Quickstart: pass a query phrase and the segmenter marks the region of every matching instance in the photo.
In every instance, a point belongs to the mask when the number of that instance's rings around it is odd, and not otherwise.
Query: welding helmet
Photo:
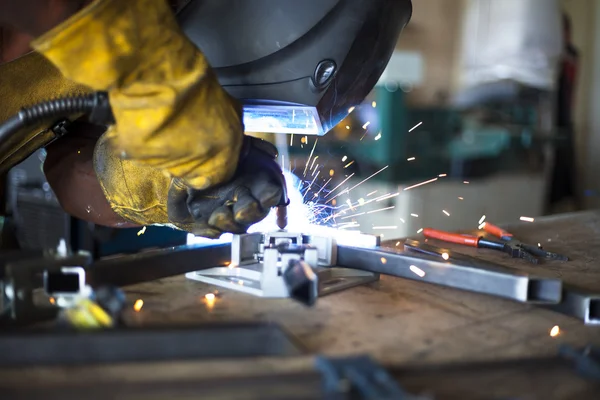
[[[411,0],[192,0],[185,3],[176,15],[184,31],[203,52],[215,70],[222,86],[244,104],[244,123],[247,132],[267,132],[323,135],[346,117],[350,109],[362,102],[375,85],[383,72],[395,47],[400,32],[410,19],[412,8]]]

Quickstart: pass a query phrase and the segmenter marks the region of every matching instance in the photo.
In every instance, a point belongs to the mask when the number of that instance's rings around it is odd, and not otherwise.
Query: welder
[[[410,0],[378,0],[379,9],[360,0],[325,0],[300,2],[306,13],[291,12],[292,2],[247,1],[83,0],[0,0],[0,103],[0,122],[8,119],[23,107],[46,99],[92,92],[107,92],[114,123],[109,127],[89,122],[84,116],[57,128],[65,131],[57,141],[46,142],[39,130],[13,141],[20,150],[2,155],[0,162],[20,160],[37,147],[46,146],[44,172],[62,207],[71,215],[97,224],[116,227],[167,224],[205,237],[217,237],[224,232],[243,233],[250,225],[263,219],[273,206],[285,206],[285,186],[273,146],[244,135],[252,123],[242,104],[260,115],[258,104],[283,104],[276,114],[292,105],[311,105],[314,110],[314,133],[323,134],[346,116],[348,109],[364,99],[382,73],[394,47],[398,34],[411,16]],[[252,64],[238,54],[249,51],[235,42],[254,44],[257,55],[261,51],[259,38],[272,31],[274,26],[293,26],[296,19],[310,25],[304,32],[285,32],[269,41],[285,56],[308,49],[323,58],[312,70],[300,92],[288,89],[305,81],[283,77],[292,70],[283,64],[280,71],[269,57],[255,57],[276,81],[252,81]],[[340,37],[329,37],[327,47],[315,39],[318,29],[329,24],[350,33],[344,57],[326,57]],[[220,32],[218,40],[206,33],[208,24],[215,33],[224,26],[241,23],[237,14],[254,14],[261,8],[264,21],[249,20],[247,32]],[[269,126],[266,132],[293,133],[280,125]],[[232,65],[222,53],[237,55],[237,65]],[[347,17],[366,12],[363,22]],[[175,18],[184,9],[183,17]]]

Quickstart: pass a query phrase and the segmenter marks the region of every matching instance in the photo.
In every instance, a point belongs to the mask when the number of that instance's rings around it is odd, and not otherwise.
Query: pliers
[[[465,245],[473,247],[493,249],[502,251],[514,258],[521,258],[533,264],[538,264],[538,258],[537,257],[562,261],[568,261],[568,257],[559,254],[546,251],[539,247],[523,243],[515,238],[512,234],[490,223],[485,222],[483,227],[484,231],[494,236],[499,237],[502,241],[491,240],[480,236],[466,235],[442,231],[429,228],[424,229],[423,233],[426,238],[441,240],[447,242]]]

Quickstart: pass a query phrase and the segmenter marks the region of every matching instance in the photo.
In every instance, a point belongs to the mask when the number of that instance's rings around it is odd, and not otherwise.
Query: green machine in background
[[[376,126],[377,133],[368,135],[362,140],[351,139],[347,148],[358,157],[357,161],[371,171],[390,165],[377,179],[392,182],[406,182],[430,179],[441,174],[456,178],[474,178],[531,166],[530,152],[542,149],[539,145],[544,139],[536,136],[537,111],[534,104],[528,103],[496,104],[483,106],[467,110],[460,110],[449,107],[411,107],[407,105],[407,98],[410,94],[394,87],[379,86],[374,90],[376,106],[371,114],[376,120],[370,124]],[[361,110],[357,110],[355,118],[361,118]],[[352,125],[361,125],[360,120]]]

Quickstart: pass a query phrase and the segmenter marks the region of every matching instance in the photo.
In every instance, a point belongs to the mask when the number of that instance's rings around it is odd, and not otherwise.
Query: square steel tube
[[[383,250],[379,248],[358,248],[346,246],[338,246],[338,266],[357,269],[431,283],[443,286],[501,297],[525,303],[542,304],[556,304],[561,301],[562,289],[562,281],[558,279],[531,276],[525,273],[494,264],[477,260],[464,259],[447,261],[439,258],[427,255],[416,255],[406,252],[396,252]]]

